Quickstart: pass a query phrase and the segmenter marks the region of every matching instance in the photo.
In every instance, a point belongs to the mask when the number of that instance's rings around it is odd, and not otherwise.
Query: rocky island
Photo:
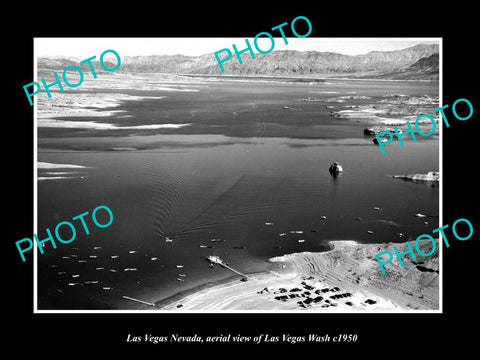
[[[439,172],[431,171],[426,174],[411,174],[393,175],[393,178],[398,178],[415,182],[439,182]]]

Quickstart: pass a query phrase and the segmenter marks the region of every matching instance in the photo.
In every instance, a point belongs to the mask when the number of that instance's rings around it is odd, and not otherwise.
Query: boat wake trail
[[[322,186],[317,184],[309,188],[300,181],[291,182],[289,178],[281,176],[277,177],[252,175],[247,172],[227,173],[204,173],[195,177],[179,168],[161,165],[154,159],[145,161],[144,170],[149,194],[147,202],[151,218],[152,236],[168,241],[204,232],[218,225],[227,224],[254,217],[262,213],[267,214],[275,213],[285,207],[297,202],[317,198]]]
[[[182,177],[171,174],[164,174],[156,167],[151,163],[147,163],[145,166],[146,175],[149,186],[149,192],[151,195],[149,198],[148,203],[153,218],[151,223],[154,235],[165,239],[169,236],[168,226],[169,222],[175,215],[178,210],[185,183],[184,179]]]
[[[185,227],[176,236],[186,236],[212,227],[221,224],[237,221],[247,217],[256,215],[269,209],[282,207],[294,202],[311,197],[313,193],[303,191],[300,189],[291,189],[283,192],[285,185],[281,179],[277,182],[265,182],[261,185],[255,182],[246,174],[242,174],[239,178],[212,201],[208,206],[204,207],[202,211],[188,221]]]
[[[184,236],[190,233],[210,227],[210,226],[225,222],[235,217],[235,215],[219,215],[223,212],[225,214],[230,212],[235,203],[231,201],[232,194],[242,183],[246,182],[246,174],[243,174],[231,185],[219,195],[208,205],[201,210],[195,217],[188,221],[187,225],[181,231],[179,235]],[[229,204],[226,209],[225,204]]]

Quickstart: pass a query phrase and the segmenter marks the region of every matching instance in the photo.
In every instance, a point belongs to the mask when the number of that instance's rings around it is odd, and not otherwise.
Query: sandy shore
[[[282,311],[287,310],[348,312],[371,311],[439,310],[439,273],[438,250],[432,255],[425,258],[418,256],[416,262],[411,261],[410,256],[403,257],[405,266],[401,267],[396,259],[386,266],[386,275],[382,274],[374,255],[385,250],[393,251],[393,246],[397,246],[400,252],[406,244],[359,244],[354,241],[330,241],[331,250],[320,253],[303,252],[273,258],[268,260],[280,270],[249,276],[248,281],[242,282],[239,278],[227,283],[205,288],[174,300],[156,303],[161,310],[216,311],[220,310],[231,311],[241,310],[254,311]],[[431,248],[431,244],[427,241],[420,244],[420,248],[427,254]]]

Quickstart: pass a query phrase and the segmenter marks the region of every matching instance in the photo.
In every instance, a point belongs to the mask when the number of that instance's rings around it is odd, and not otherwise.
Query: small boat
[[[337,174],[344,171],[342,167],[338,162],[334,162],[329,168],[329,172],[332,174]]]
[[[165,242],[173,242],[173,240],[168,237],[165,237]]]
[[[224,264],[222,260],[217,256],[209,255],[211,256],[207,256],[206,259],[212,264],[217,264],[222,265]]]

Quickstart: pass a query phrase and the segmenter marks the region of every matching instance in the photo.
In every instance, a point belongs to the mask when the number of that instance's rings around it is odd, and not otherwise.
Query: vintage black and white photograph
[[[35,275],[34,311],[164,312],[384,313],[438,312],[442,310],[442,283],[441,238],[433,231],[441,226],[441,116],[434,110],[442,106],[441,90],[442,38],[350,38],[288,37],[288,44],[277,34],[273,39],[263,36],[257,40],[259,49],[275,48],[264,54],[244,38],[62,38],[36,37],[34,41],[36,86],[29,88],[35,112],[35,222],[40,248],[33,244]],[[468,106],[458,103],[458,114],[468,113]]]

